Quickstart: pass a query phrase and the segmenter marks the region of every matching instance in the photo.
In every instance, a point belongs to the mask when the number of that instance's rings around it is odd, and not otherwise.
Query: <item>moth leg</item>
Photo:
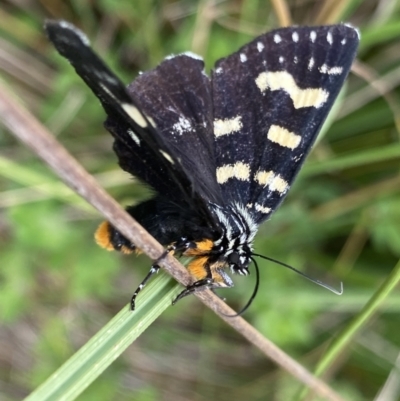
[[[138,295],[145,286],[146,284],[153,275],[158,273],[160,266],[156,264],[152,265],[150,270],[149,272],[141,283],[136,290],[132,296],[130,304],[131,310],[134,311],[135,309],[135,303],[137,295]]]
[[[217,288],[232,287],[233,283],[231,279],[224,270],[225,265],[222,263],[209,263],[208,256],[199,257],[190,263],[188,267],[189,272],[198,279],[194,283],[186,287],[173,301],[173,305],[181,299],[197,291],[208,289],[213,290]]]
[[[151,267],[150,271],[149,272],[144,279],[140,284],[132,296],[130,304],[131,310],[134,311],[135,309],[135,303],[137,296],[145,286],[151,277],[159,272],[160,268],[158,264],[162,258],[163,259],[168,253],[170,253],[174,254],[176,250],[176,246],[173,244],[169,246],[168,247],[163,253],[155,262]]]
[[[158,272],[160,268],[159,263],[165,256],[169,253],[173,255],[178,254],[192,255],[191,250],[198,250],[198,244],[191,241],[184,237],[183,237],[176,242],[168,246],[161,256],[155,261],[151,268],[149,272],[141,283],[136,290],[131,299],[131,311],[135,310],[135,305],[136,299],[138,295],[145,286],[151,277]],[[207,257],[201,258],[196,258],[196,262],[192,262],[189,266],[189,271],[192,264],[192,274],[194,274],[196,278],[200,278],[194,270],[199,269],[207,274],[208,274],[208,270],[206,271],[203,266],[202,266],[207,259]],[[205,280],[199,280],[191,286],[186,288],[190,290],[186,295],[181,294],[179,299],[193,292],[202,287],[208,287],[216,281],[211,277],[209,277],[210,283],[200,283]],[[188,288],[193,286],[195,287],[192,291]],[[199,273],[202,277],[203,272]],[[209,246],[207,242],[207,250]],[[216,285],[217,288],[221,285]]]
[[[220,284],[215,282],[213,278],[208,278],[201,280],[197,281],[191,285],[190,285],[184,290],[173,300],[172,305],[174,305],[181,299],[187,296],[192,294],[197,291],[201,291],[205,289],[209,289],[224,302],[226,299],[215,292],[215,289],[218,288],[225,287],[220,285]],[[229,285],[230,288],[233,285]]]
[[[203,290],[213,285],[213,279],[211,278],[207,278],[202,280],[197,281],[191,285],[190,285],[184,290],[173,300],[172,305],[173,305],[181,299],[197,291]]]

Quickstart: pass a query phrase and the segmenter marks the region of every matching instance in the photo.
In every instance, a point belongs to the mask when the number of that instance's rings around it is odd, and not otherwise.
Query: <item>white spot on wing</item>
[[[272,171],[258,171],[255,176],[255,180],[262,186],[267,187],[272,191],[277,191],[282,195],[288,191],[289,185],[286,181],[277,174],[277,175]]]
[[[236,116],[235,118],[222,120],[220,119],[214,120],[214,135],[217,137],[228,135],[235,132],[239,131],[242,127],[241,116]]]
[[[292,75],[286,71],[268,72],[261,72],[255,81],[257,86],[261,92],[265,92],[268,89],[272,91],[281,89],[287,92],[291,98],[296,109],[304,107],[313,107],[320,108],[327,100],[330,93],[321,88],[310,88],[302,89],[298,87]]]
[[[299,40],[299,35],[296,31],[292,33],[292,39],[294,42],[298,42]]]
[[[277,125],[271,125],[271,126],[266,137],[273,142],[279,144],[280,146],[289,148],[293,150],[300,144],[301,140],[301,136],[289,131],[286,129]]]
[[[162,150],[160,150],[160,152],[164,157],[167,160],[172,164],[174,164],[174,162],[171,156],[166,152]]]
[[[173,125],[172,128],[176,134],[181,135],[186,132],[188,132],[192,130],[192,126],[190,120],[182,116],[180,116],[178,122]]]
[[[262,51],[264,48],[264,44],[261,42],[257,42],[257,48],[259,52],[263,52]]]
[[[147,122],[140,111],[132,104],[126,103],[120,103],[119,99],[112,93],[108,87],[101,83],[99,83],[99,85],[104,91],[109,96],[114,99],[116,103],[120,104],[121,107],[128,115],[134,122],[143,128],[147,128]]]
[[[134,133],[132,129],[128,129],[127,132],[129,135],[138,146],[140,146],[140,138]]]
[[[343,72],[343,68],[341,66],[329,67],[325,64],[323,64],[319,69],[319,70],[322,74],[335,75],[339,75]]]
[[[333,37],[331,32],[328,32],[327,35],[326,40],[327,38],[327,42],[331,45],[333,44]]]
[[[138,109],[138,108],[131,104],[127,103],[126,103],[121,104],[121,105],[123,109],[136,124],[143,128],[147,127],[147,122],[143,116]]]
[[[311,57],[308,64],[308,69],[311,71],[315,63],[315,61],[313,57]]]
[[[281,56],[279,58],[279,62],[282,63],[283,63],[285,59],[283,58],[285,57]]]
[[[240,55],[240,59],[242,63],[246,62],[247,61],[247,57],[246,54],[242,53]]]
[[[310,34],[310,38],[311,42],[312,42],[314,43],[316,39],[317,35],[315,31],[311,31]]]
[[[275,34],[273,40],[274,38],[274,42],[276,43],[280,43],[282,40],[281,36],[279,34]]]
[[[222,67],[218,67],[215,71],[216,74],[221,74],[223,71]]]
[[[153,118],[147,115],[146,116],[146,117],[148,121],[151,125],[151,127],[152,125],[155,129],[157,126]]]
[[[293,61],[296,65],[298,62],[298,57],[296,56],[294,56]]]
[[[345,45],[347,41],[346,38],[345,38],[341,40],[341,44],[344,45]]]
[[[264,214],[267,214],[271,212],[271,208],[267,207],[264,207],[263,205],[256,203],[255,205],[255,209],[260,212]]]
[[[223,184],[231,178],[235,178],[242,181],[248,181],[250,176],[250,165],[242,162],[238,162],[231,165],[225,165],[217,168],[216,173],[217,181],[219,184]]]

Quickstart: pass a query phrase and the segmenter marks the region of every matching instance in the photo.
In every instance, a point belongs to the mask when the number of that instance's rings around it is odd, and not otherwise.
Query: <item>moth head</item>
[[[229,266],[230,270],[234,273],[242,275],[248,275],[249,273],[248,267],[251,261],[251,253],[250,248],[246,245],[239,248],[235,249],[227,256],[226,260]]]

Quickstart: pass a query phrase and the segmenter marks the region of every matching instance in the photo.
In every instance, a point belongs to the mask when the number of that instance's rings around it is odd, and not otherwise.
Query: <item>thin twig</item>
[[[157,259],[163,254],[164,248],[142,227],[112,198],[97,183],[52,135],[23,107],[16,101],[10,92],[0,85],[0,119],[9,130],[44,160],[62,179],[69,186],[92,205],[126,237],[134,243],[153,260]],[[230,318],[235,312],[209,290],[195,294],[201,301],[215,312],[222,319],[246,338],[272,360],[320,396],[333,401],[344,401],[341,397],[322,381],[315,377],[301,365],[268,340],[241,317]],[[178,281],[184,285],[188,285],[191,281],[189,273],[175,258],[167,255],[159,264]]]
[[[272,0],[271,2],[274,9],[279,22],[279,26],[282,27],[286,27],[292,25],[292,19],[290,13],[290,9],[287,3],[287,1],[283,0]]]
[[[349,5],[350,1],[348,0],[327,0],[322,2],[322,6],[319,13],[314,19],[315,24],[319,25],[320,24],[333,24],[340,20],[345,11]]]

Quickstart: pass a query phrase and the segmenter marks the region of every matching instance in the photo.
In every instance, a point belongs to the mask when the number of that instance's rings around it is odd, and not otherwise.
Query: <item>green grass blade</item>
[[[315,374],[319,376],[324,373],[343,349],[348,345],[355,335],[377,311],[385,301],[389,295],[400,282],[400,260],[391,273],[361,311],[331,345],[329,349],[319,363],[316,369]]]
[[[64,201],[68,198],[70,203],[74,204],[82,209],[92,211],[93,208],[62,182],[56,180],[48,174],[37,171],[30,166],[28,166],[13,161],[7,158],[0,156],[0,176],[7,178],[11,181],[16,182],[23,186],[30,188],[33,188],[51,197]]]
[[[364,165],[395,159],[400,159],[400,145],[396,144],[391,144],[384,146],[382,146],[376,149],[372,149],[350,154],[346,156],[334,158],[330,160],[306,163],[301,173],[303,177],[324,173],[331,173],[339,170],[357,167]]]
[[[356,335],[365,325],[383,304],[387,298],[400,282],[400,259],[399,261],[391,273],[363,308],[347,326],[343,332],[334,340],[328,350],[318,364],[314,373],[317,377],[321,377],[333,363],[343,350],[349,345]],[[305,394],[308,390],[304,388],[298,399],[305,399]]]
[[[148,327],[165,309],[171,305],[171,301],[179,292],[182,288],[163,271],[145,288],[138,299],[137,309],[132,313],[127,305],[86,344],[40,386],[24,400],[26,401],[40,401],[73,400],[80,394]]]

